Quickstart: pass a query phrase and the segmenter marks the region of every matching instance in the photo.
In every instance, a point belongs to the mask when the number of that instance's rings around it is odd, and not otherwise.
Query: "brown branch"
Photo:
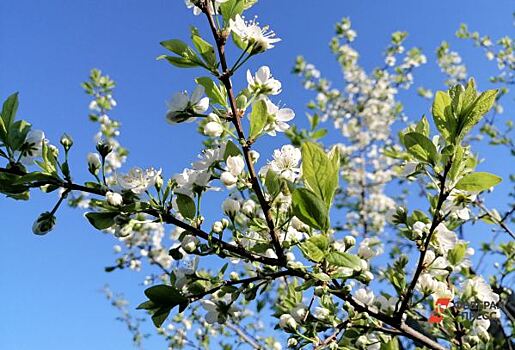
[[[156,209],[148,209],[143,212],[161,220],[162,222],[180,227],[192,234],[205,240],[210,241],[219,246],[223,249],[239,256],[242,258],[261,263],[273,266],[282,266],[278,259],[271,258],[255,254],[241,247],[226,242],[218,238],[212,236],[208,233],[198,228],[192,226],[178,219],[166,211],[160,211]],[[69,182],[65,182],[57,179],[53,180],[49,179],[44,181],[36,181],[27,186],[32,187],[39,187],[47,185],[52,185],[60,187],[70,191],[79,191],[97,195],[104,196],[108,192],[108,188],[93,188]],[[0,168],[0,173],[7,173],[20,176],[27,175],[19,170]]]
[[[504,223],[505,219],[498,220],[486,206],[484,205],[482,200],[478,197],[475,202],[475,204],[489,216],[496,223],[506,232],[513,238],[511,239],[515,239],[515,233]]]
[[[266,222],[269,229],[274,249],[280,261],[284,265],[286,261],[280,242],[271,211],[271,207],[265,197],[256,173],[250,152],[251,148],[250,144],[245,136],[241,122],[240,114],[237,107],[232,85],[231,78],[232,73],[228,68],[225,52],[225,48],[226,38],[217,30],[210,7],[205,5],[202,8],[207,18],[216,44],[222,71],[219,75],[219,79],[226,89],[228,93],[228,97],[232,115],[232,122],[236,129],[237,135],[241,144],[244,157],[248,170],[252,188],[256,195],[264,213]]]
[[[421,249],[417,267],[412,280],[406,292],[402,298],[402,303],[396,316],[399,321],[402,317],[407,308],[419,278],[423,270],[425,257],[432,237],[437,227],[444,219],[440,213],[444,202],[449,194],[445,189],[445,184],[447,176],[453,161],[449,161],[446,165],[442,176],[441,177],[440,190],[436,207],[434,212],[431,226],[423,246]]]

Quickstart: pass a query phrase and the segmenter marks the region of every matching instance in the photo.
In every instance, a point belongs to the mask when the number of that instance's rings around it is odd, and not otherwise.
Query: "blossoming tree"
[[[267,65],[246,74],[247,87],[236,92],[232,80],[241,78],[244,63],[273,48],[281,40],[267,27],[243,18],[255,0],[186,0],[195,15],[205,16],[209,36],[192,27],[190,44],[174,38],[161,43],[166,53],[158,58],[180,68],[192,68],[197,86],[192,93],[178,92],[169,103],[166,119],[172,125],[195,122],[204,138],[205,149],[189,168],[166,180],[158,168],[121,170],[129,152],[117,141],[120,124],[107,115],[117,105],[113,97],[114,81],[96,69],[82,86],[91,98],[89,118],[100,126],[95,151],[86,156],[90,181],[76,181],[67,157],[73,148],[73,139],[65,134],[60,141],[62,152],[26,121],[17,118],[18,94],[11,95],[4,101],[0,121],[0,192],[14,200],[28,200],[31,189],[58,194],[56,206],[39,216],[32,227],[35,234],[44,236],[54,228],[59,207],[64,203],[87,210],[85,217],[94,228],[113,235],[119,257],[107,271],[125,268],[139,270],[144,262],[155,268],[146,279],[145,301],[137,307],[147,313],[172,350],[185,347],[233,349],[241,345],[256,349],[307,348],[322,349],[401,349],[406,348],[449,349],[511,349],[515,305],[508,280],[513,271],[514,235],[511,228],[513,205],[504,214],[486,206],[485,197],[501,180],[500,176],[475,170],[479,162],[471,136],[478,125],[492,143],[514,148],[509,135],[511,124],[499,129],[491,116],[501,112],[500,100],[513,80],[513,45],[510,38],[501,38],[496,44],[463,26],[457,34],[484,48],[488,59],[497,60],[501,74],[492,79],[500,88],[479,92],[457,53],[444,42],[438,49],[438,62],[447,79],[448,89],[434,93],[420,86],[420,96],[432,99],[431,116],[408,124],[397,97],[398,90],[412,87],[414,70],[427,60],[419,49],[404,50],[405,33],[395,32],[385,54],[384,66],[369,73],[358,64],[359,54],[351,47],[356,35],[348,18],[339,23],[330,47],[344,70],[345,90],[334,89],[315,67],[299,57],[294,70],[317,96],[310,104],[310,130],[293,126],[294,110],[274,103],[282,88]],[[489,222],[497,233],[507,236],[500,245],[494,241],[482,245],[483,254],[500,254],[503,262],[491,276],[481,276],[470,261],[475,249],[463,237],[463,226],[479,219]],[[406,186],[416,182],[427,201],[427,210],[411,209],[404,197],[386,195],[387,185]],[[223,197],[219,218],[204,218],[201,210],[205,192],[217,190]],[[274,151],[259,168],[259,143],[282,132],[291,141]],[[137,345],[143,337],[126,306],[109,290],[105,291],[115,307],[120,309]],[[323,141],[330,121],[342,135],[342,142],[333,145]],[[482,305],[471,317],[465,317],[459,305]],[[225,52],[229,44],[240,50],[239,57],[231,58]],[[406,124],[397,137],[392,130],[394,123]],[[390,257],[384,264],[374,258],[386,252]],[[265,324],[276,326],[276,332],[263,331]]]

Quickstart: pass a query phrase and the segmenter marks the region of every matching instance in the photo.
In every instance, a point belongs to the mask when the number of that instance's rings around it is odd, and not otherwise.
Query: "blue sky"
[[[207,34],[203,17],[194,17],[178,0],[129,0],[37,1],[0,1],[0,99],[20,90],[20,117],[30,120],[35,127],[44,129],[49,139],[56,144],[64,130],[73,136],[75,143],[72,159],[77,179],[86,179],[84,160],[87,152],[92,151],[95,126],[87,122],[88,99],[79,86],[93,66],[102,69],[118,82],[115,97],[119,105],[111,116],[123,122],[121,142],[132,151],[127,165],[164,167],[166,174],[178,172],[193,159],[201,148],[200,141],[193,124],[171,127],[164,122],[165,102],[173,93],[185,88],[191,89],[196,72],[192,70],[179,70],[154,59],[163,52],[158,42],[173,38],[188,38],[189,25],[193,24]],[[0,314],[0,348],[21,350],[44,349],[130,349],[130,338],[99,291],[106,281],[116,290],[123,290],[134,304],[142,300],[142,274],[123,271],[107,275],[102,269],[115,259],[112,252],[113,238],[98,232],[86,224],[80,212],[62,208],[57,229],[43,238],[31,234],[31,224],[39,213],[52,207],[55,197],[36,195],[31,203],[0,199],[0,272],[2,304]],[[448,40],[464,57],[469,69],[477,77],[480,89],[490,88],[487,78],[494,68],[470,43],[456,41],[453,35],[461,22],[468,23],[470,28],[496,37],[513,34],[512,18],[513,2],[505,0],[447,1],[357,1],[261,0],[252,12],[258,14],[261,23],[270,25],[283,40],[275,49],[253,61],[249,66],[255,68],[265,64],[271,66],[273,74],[284,83],[280,101],[296,110],[298,124],[304,125],[305,104],[311,96],[290,72],[296,56],[301,53],[337,85],[341,83],[340,69],[327,48],[336,22],[346,15],[350,17],[359,35],[355,46],[361,54],[360,62],[369,69],[381,63],[381,54],[394,30],[407,30],[410,34],[406,46],[420,46],[428,56],[430,62],[415,74],[416,85],[442,89],[443,78],[434,62],[434,50],[442,40]],[[403,94],[407,114],[414,120],[428,110],[428,103],[409,94]],[[498,152],[484,164],[493,172],[505,173],[507,153]],[[257,146],[263,154],[286,141],[278,138]],[[500,201],[509,188],[505,183],[493,198]],[[491,233],[484,227],[476,231],[484,236]],[[149,348],[159,348],[155,339],[149,341]],[[492,149],[482,148],[484,156],[491,156]],[[245,81],[242,72],[234,80]],[[207,207],[207,214],[218,209]]]

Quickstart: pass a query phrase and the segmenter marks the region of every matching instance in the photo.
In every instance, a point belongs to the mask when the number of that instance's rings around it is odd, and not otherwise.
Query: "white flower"
[[[241,211],[240,210],[240,205],[239,201],[231,198],[227,198],[222,204],[222,208],[225,214],[231,217],[235,216],[237,212]]]
[[[297,327],[297,323],[293,317],[289,314],[284,314],[280,316],[279,326],[284,329],[296,329]]]
[[[283,178],[293,182],[299,176],[300,172],[300,168],[298,167],[301,157],[301,151],[297,148],[292,145],[283,145],[280,150],[274,150],[273,157],[274,159],[269,163],[270,169],[275,172]]]
[[[266,130],[270,136],[275,136],[277,132],[283,132],[289,129],[290,126],[286,123],[291,120],[296,116],[293,110],[289,108],[280,108],[271,102],[270,100],[266,99],[265,101],[267,106],[267,110],[268,114],[272,117],[271,123],[267,126]]]
[[[362,288],[359,288],[354,294],[355,299],[359,302],[364,305],[370,305],[373,303],[374,299],[374,295],[373,291]]]
[[[216,221],[213,225],[212,227],[212,231],[216,233],[219,233],[223,231],[224,230],[224,226],[222,222],[221,221]]]
[[[231,187],[238,182],[238,178],[231,173],[226,171],[227,172],[223,172],[220,177],[220,181],[227,187]]]
[[[499,300],[499,295],[493,292],[490,285],[480,276],[475,277],[467,280],[463,283],[462,287],[464,291],[464,294],[468,294],[474,296],[478,301],[483,302],[490,302],[497,303]]]
[[[192,121],[195,116],[206,112],[209,107],[209,98],[207,97],[202,98],[205,91],[204,87],[198,84],[189,98],[187,91],[180,92],[174,95],[168,106],[168,111],[166,117],[170,123],[178,123],[186,121]]]
[[[237,176],[241,174],[245,166],[244,160],[243,159],[241,155],[237,155],[239,156],[230,156],[228,157],[226,162],[227,168],[230,173],[235,176]]]
[[[188,280],[188,276],[194,274],[198,267],[199,256],[194,256],[196,257],[185,266],[175,270],[174,273],[176,277],[175,284],[175,285],[178,289],[182,289],[186,284]]]
[[[134,167],[126,174],[116,174],[116,178],[118,183],[123,189],[131,191],[136,194],[141,194],[147,190],[156,183],[157,179],[161,175],[161,170],[156,170],[153,168],[146,169],[144,170],[138,167]]]
[[[90,153],[87,155],[88,167],[89,169],[96,170],[100,169],[101,165],[101,161],[100,156],[98,153]]]
[[[222,125],[220,123],[213,121],[209,121],[204,127],[204,134],[211,137],[218,137],[222,134],[224,130]]]
[[[348,235],[344,237],[344,243],[347,248],[349,248],[355,245],[356,244],[356,240],[354,236]]]
[[[40,130],[30,130],[28,133],[24,143],[23,149],[21,153],[21,163],[25,165],[32,165],[37,158],[41,157],[43,144],[46,142],[44,132]],[[17,151],[14,154],[15,157],[19,157],[21,152]]]
[[[252,199],[248,199],[243,203],[242,210],[243,213],[249,216],[253,215],[256,208],[256,204]]]
[[[281,41],[281,39],[275,37],[275,33],[268,30],[268,26],[261,28],[255,20],[247,22],[238,14],[234,19],[230,19],[229,24],[230,30],[238,36],[251,49],[250,53],[258,53],[263,52],[274,47],[274,43]]]
[[[315,307],[313,314],[314,317],[320,320],[326,320],[330,315],[330,310],[326,309],[328,308],[320,307]]]
[[[186,235],[181,242],[181,246],[184,250],[185,252],[190,253],[191,253],[196,250],[197,246],[199,242],[198,238],[192,235]]]
[[[272,95],[278,95],[281,91],[281,82],[273,78],[271,74],[269,66],[263,66],[258,69],[254,77],[248,69],[247,74],[248,89],[253,93],[257,94]]]
[[[413,236],[417,239],[418,238],[420,238],[424,236],[424,232],[425,233],[429,232],[430,224],[426,224],[422,222],[418,221],[413,224],[412,229]]]
[[[383,249],[381,243],[381,241],[377,238],[366,238],[359,244],[358,254],[361,258],[365,259],[369,259],[373,257],[377,256],[383,253]]]
[[[446,255],[448,251],[454,248],[458,242],[458,238],[456,234],[452,231],[448,230],[446,226],[441,222],[435,229],[434,241],[436,242],[436,247],[442,255]]]
[[[106,193],[106,198],[108,203],[113,206],[119,206],[123,204],[123,197],[118,193],[109,191],[109,192]]]

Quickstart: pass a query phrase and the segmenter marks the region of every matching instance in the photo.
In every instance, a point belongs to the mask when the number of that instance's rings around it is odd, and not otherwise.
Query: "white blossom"
[[[354,298],[359,302],[362,304],[367,306],[372,304],[374,300],[374,294],[372,290],[368,290],[364,288],[359,288],[361,289],[356,290],[354,294]]]
[[[268,95],[278,95],[281,91],[281,82],[273,78],[271,74],[269,66],[261,66],[253,77],[249,69],[247,71],[247,77],[248,87],[249,91],[257,95],[261,94]]]
[[[265,128],[269,135],[276,136],[276,132],[283,132],[289,129],[290,126],[286,123],[291,120],[295,118],[295,114],[293,110],[289,108],[280,108],[269,100],[267,98],[265,101],[267,106],[267,110],[268,114],[272,117],[271,123]]]
[[[173,96],[173,97],[169,103],[166,118],[170,123],[178,123],[186,121],[192,121],[196,115],[205,113],[209,107],[209,97],[202,97],[205,91],[204,87],[198,84],[197,86],[189,97],[187,91],[180,92]]]
[[[134,167],[126,174],[116,174],[117,183],[125,190],[129,190],[136,194],[142,194],[155,184],[157,179],[161,175],[161,170],[155,170],[154,168],[144,169],[138,167]]]
[[[123,204],[123,197],[118,193],[109,191],[109,192],[106,193],[106,199],[109,204],[113,206],[119,206]]]
[[[230,30],[234,33],[250,48],[252,53],[256,53],[263,52],[274,47],[275,43],[280,41],[281,39],[274,37],[276,36],[274,32],[269,30],[268,26],[260,27],[256,20],[246,22],[238,13],[234,19],[230,19],[229,24]]]

